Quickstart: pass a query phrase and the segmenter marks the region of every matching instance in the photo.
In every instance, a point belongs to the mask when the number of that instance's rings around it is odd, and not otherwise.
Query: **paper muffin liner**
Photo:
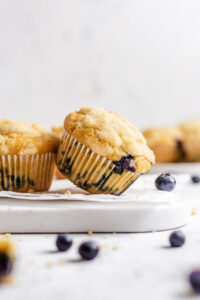
[[[200,162],[200,145],[195,144],[183,143],[183,148],[185,159],[185,161],[190,162]]]
[[[57,167],[55,169],[55,178],[58,179],[65,179],[66,177],[59,171]]]
[[[62,174],[76,185],[81,188],[93,194],[110,194],[119,195],[125,191],[141,174],[133,172],[126,170],[121,170],[119,173],[119,168],[110,160],[93,152],[90,148],[77,141],[73,136],[64,130],[57,156],[57,166],[59,170]]]
[[[151,148],[154,153],[155,157],[156,163],[165,163],[176,162],[180,160],[179,150],[177,145],[176,144],[174,145],[156,145],[152,147]]]
[[[0,155],[0,190],[5,190],[19,192],[26,192],[47,191],[51,184],[53,178],[55,166],[55,153],[45,153],[47,154],[23,155]]]

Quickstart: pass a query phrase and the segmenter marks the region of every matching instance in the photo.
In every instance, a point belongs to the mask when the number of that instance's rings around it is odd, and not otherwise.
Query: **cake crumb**
[[[116,244],[111,248],[114,250],[119,250],[119,248],[120,248],[118,244]]]
[[[33,189],[29,189],[28,192],[29,193],[34,193],[34,190]]]
[[[141,197],[141,195],[137,194],[136,197],[137,199]]]
[[[107,239],[109,238],[109,235],[105,235],[104,238]]]
[[[88,236],[89,234],[90,236],[94,234],[93,233],[90,229],[88,232]]]
[[[11,233],[6,233],[5,236],[6,238],[10,239],[11,237]]]
[[[8,210],[12,210],[12,207],[8,207]]]
[[[46,268],[50,269],[51,267],[52,269],[53,264],[51,262],[47,262],[46,264]]]
[[[70,190],[66,190],[65,193],[66,194],[68,195],[72,194]]]
[[[66,259],[62,259],[58,261],[58,264],[60,265],[64,265],[68,262],[67,261]]]
[[[191,215],[196,215],[196,211],[193,210],[191,213]]]
[[[104,245],[100,245],[99,248],[101,250],[105,248],[108,248],[108,245],[106,244],[102,244]]]

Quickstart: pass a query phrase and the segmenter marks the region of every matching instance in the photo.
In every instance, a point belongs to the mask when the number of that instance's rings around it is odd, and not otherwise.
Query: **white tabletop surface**
[[[18,257],[13,274],[13,283],[0,285],[0,299],[13,300],[57,299],[84,300],[109,300],[113,299],[118,300],[126,299],[145,300],[149,299],[160,300],[183,299],[193,299],[195,298],[190,289],[187,278],[191,270],[200,266],[200,185],[193,185],[188,182],[182,194],[182,198],[187,198],[191,204],[191,213],[193,210],[197,213],[191,216],[190,224],[182,228],[186,235],[186,244],[180,248],[169,248],[168,238],[171,231],[149,233],[131,234],[94,234],[90,236],[86,234],[72,234],[74,245],[68,252],[62,253],[55,253],[55,234],[16,234],[11,236],[16,242],[18,249]],[[80,261],[77,251],[80,242],[91,239],[95,241],[102,247],[99,257],[93,261],[87,262]]]

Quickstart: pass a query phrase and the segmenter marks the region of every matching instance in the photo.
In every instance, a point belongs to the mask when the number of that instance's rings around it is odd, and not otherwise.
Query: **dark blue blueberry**
[[[194,175],[192,176],[191,177],[191,181],[196,184],[196,183],[200,183],[200,176]]]
[[[0,277],[8,275],[10,273],[12,269],[12,263],[9,257],[6,253],[0,253]]]
[[[192,272],[189,277],[189,281],[192,287],[197,294],[200,294],[200,270],[196,270]]]
[[[66,251],[71,247],[73,242],[72,241],[72,240],[69,235],[65,234],[60,234],[62,235],[58,235],[56,241],[56,245],[59,251]]]
[[[159,175],[155,181],[155,185],[158,190],[168,191],[172,191],[174,189],[176,185],[176,181],[174,177],[170,174],[163,174]]]
[[[80,245],[79,249],[79,253],[83,259],[87,260],[91,260],[95,258],[98,254],[99,252],[99,248],[96,243],[92,241],[87,241],[89,242],[85,242]]]
[[[134,157],[132,155],[128,155],[123,157],[118,161],[113,161],[114,164],[121,170],[126,170],[130,171],[135,172],[136,168],[135,170],[134,159]]]
[[[169,238],[170,243],[172,247],[181,247],[185,242],[185,236],[182,231],[178,230],[173,232],[172,232]]]

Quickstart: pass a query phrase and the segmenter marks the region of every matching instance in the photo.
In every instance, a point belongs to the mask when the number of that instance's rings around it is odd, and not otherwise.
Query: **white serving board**
[[[90,230],[94,232],[139,232],[158,231],[176,228],[184,225],[188,222],[189,212],[190,211],[186,203],[181,200],[180,195],[181,189],[188,177],[187,176],[177,175],[177,179],[178,183],[175,191],[171,192],[158,191],[154,186],[155,175],[150,175],[146,176],[141,176],[140,179],[121,196],[103,195],[90,195],[73,186],[68,180],[55,180],[50,192],[41,194],[25,194],[5,192],[0,192],[0,232],[25,233],[37,233],[78,232],[87,232]],[[67,190],[71,190],[73,194],[67,195],[63,193]]]

